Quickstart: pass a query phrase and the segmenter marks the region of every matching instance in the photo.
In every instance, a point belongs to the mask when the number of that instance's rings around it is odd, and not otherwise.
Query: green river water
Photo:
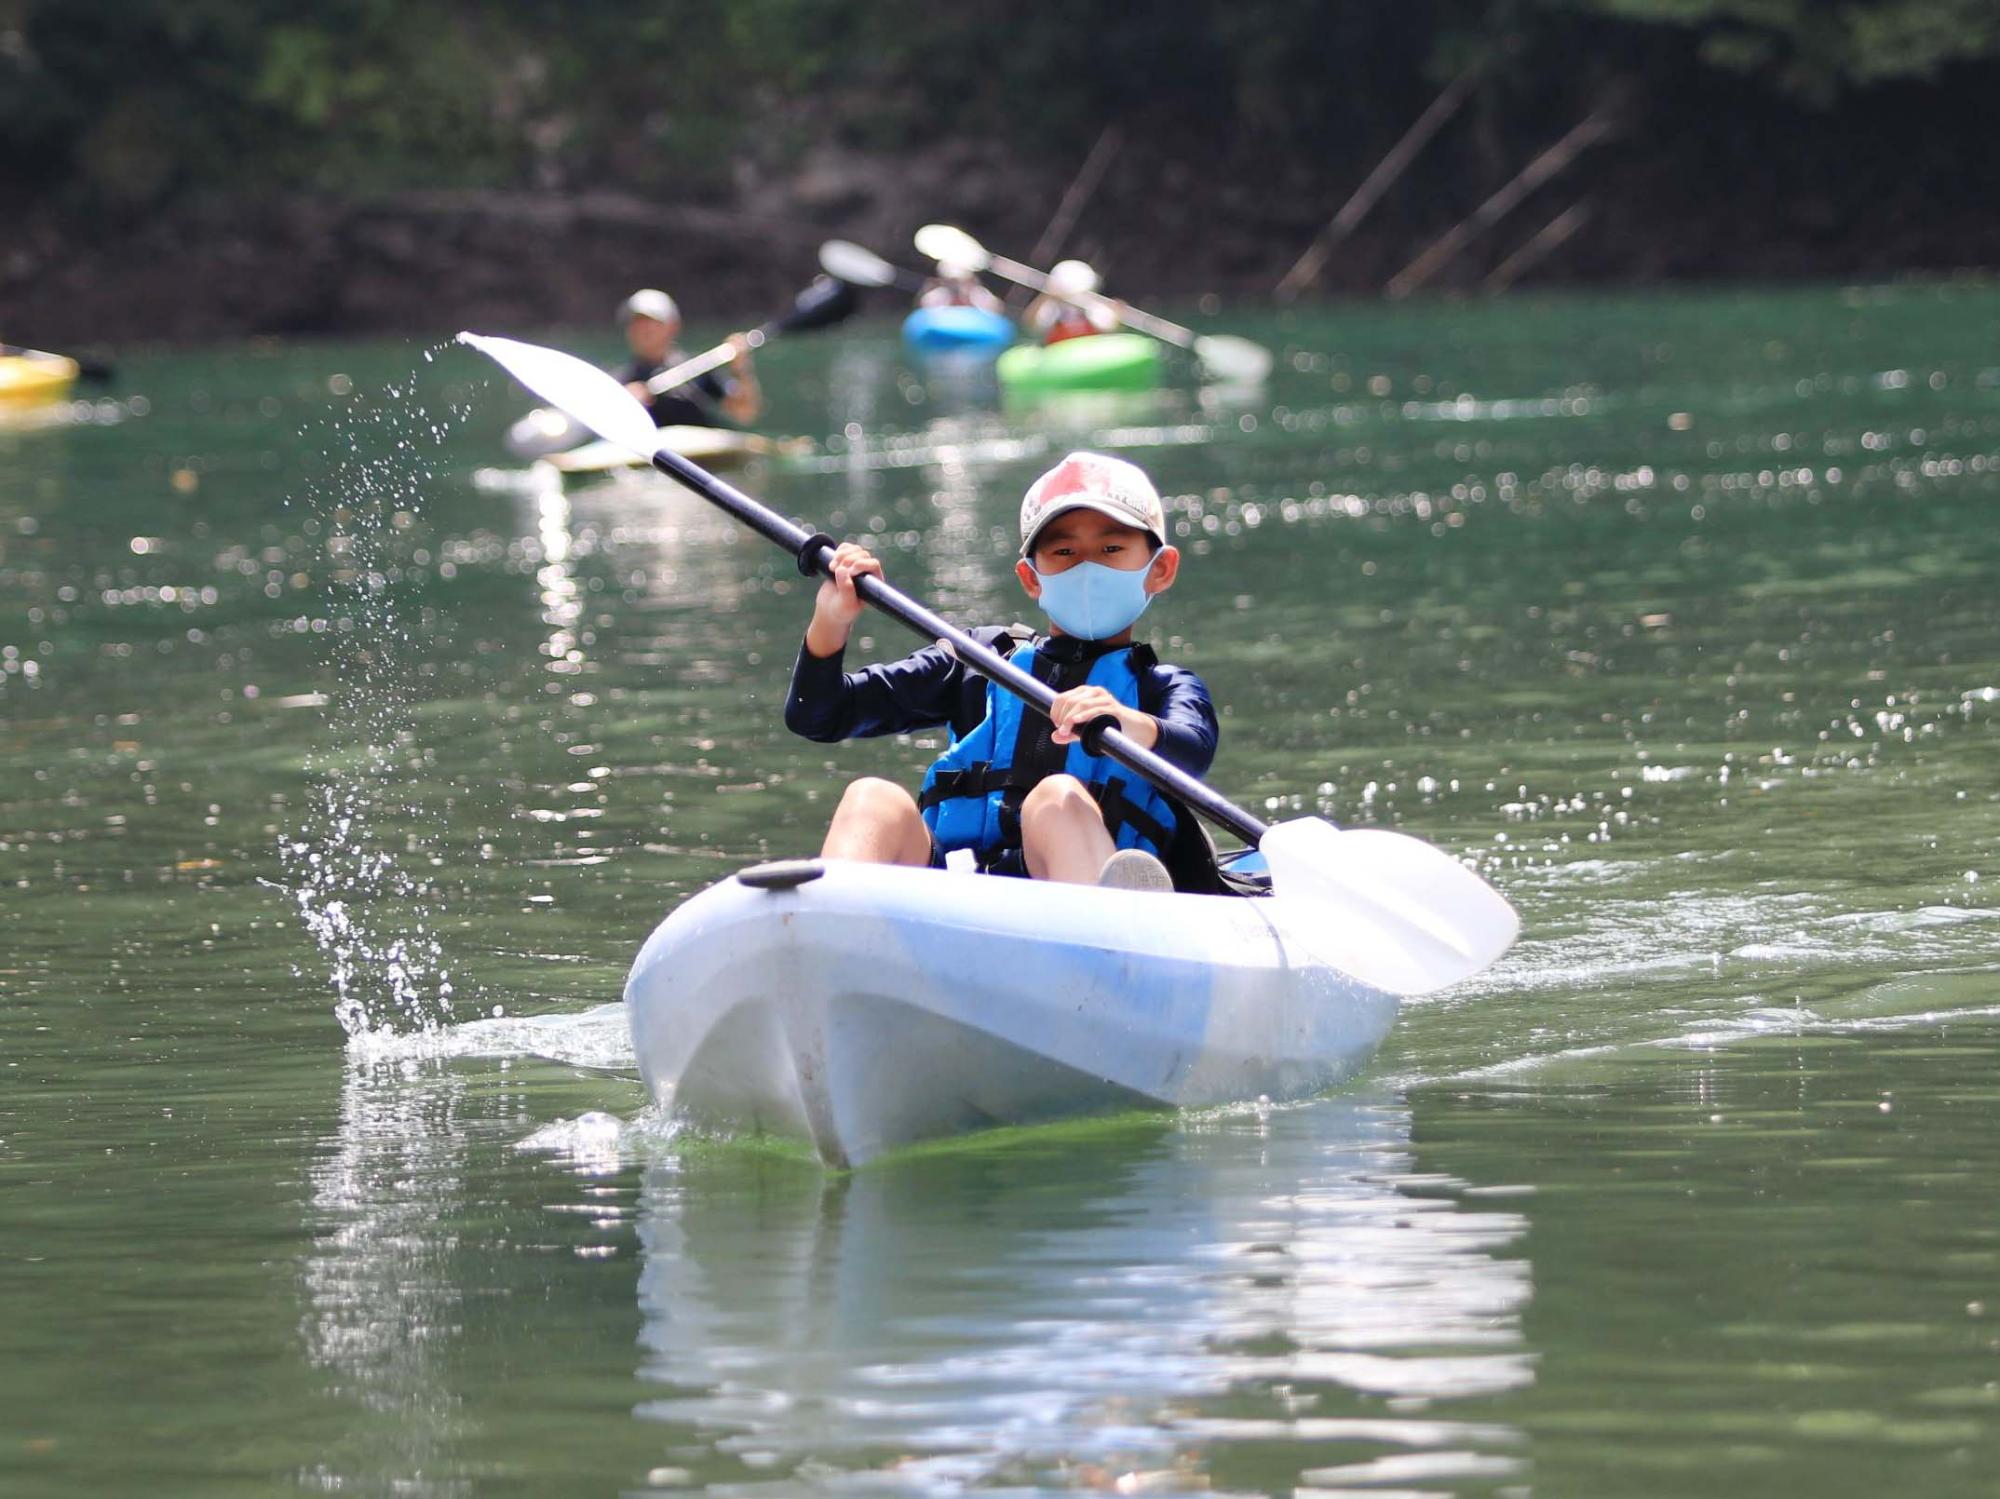
[[[1188,551],[1181,584],[1144,622],[1164,655],[1201,671],[1226,714],[1216,784],[1252,806],[1404,828],[1476,858],[1524,915],[1520,945],[1488,976],[1407,1008],[1389,1045],[1353,1088],[1311,1103],[1018,1132],[837,1177],[771,1149],[688,1140],[647,1111],[615,1001],[638,942],[674,903],[750,859],[809,850],[845,777],[918,774],[922,744],[804,745],[777,718],[810,593],[787,559],[661,485],[543,486],[502,469],[497,437],[522,402],[476,354],[416,341],[130,357],[103,404],[0,440],[0,1494],[397,1495],[1036,1491],[1569,1495],[1992,1493],[2000,1442],[2000,292],[1972,284],[1341,309],[1228,323],[1283,349],[1266,391],[1022,413],[910,373],[886,322],[774,343],[762,361],[775,430],[814,438],[816,454],[742,479],[787,512],[878,546],[894,579],[969,623],[1016,616],[1009,530],[1024,483],[1069,445],[1116,446],[1159,478]],[[864,650],[909,644],[879,621]]]

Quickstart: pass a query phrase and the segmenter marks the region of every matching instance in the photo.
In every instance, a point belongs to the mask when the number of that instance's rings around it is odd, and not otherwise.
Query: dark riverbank
[[[909,233],[931,218],[962,223],[1003,252],[1028,257],[1102,130],[937,135],[914,147],[801,142],[802,105],[784,126],[744,135],[730,170],[674,183],[600,170],[587,185],[389,188],[327,192],[198,183],[136,208],[32,193],[0,263],[0,338],[54,348],[282,336],[446,331],[471,323],[528,328],[597,322],[636,284],[669,286],[702,323],[767,316],[810,278],[819,241],[846,236],[917,267]],[[1705,67],[1682,44],[1666,61],[1581,68],[1545,94],[1482,86],[1332,254],[1305,296],[1376,296],[1454,225],[1472,224],[1467,243],[1426,280],[1427,292],[1476,293],[1508,286],[1888,277],[2000,265],[2000,166],[1985,142],[1984,112],[2000,69],[1980,61],[1814,103],[1752,76]],[[1229,109],[1194,115],[1131,103],[1119,117],[1117,150],[1056,251],[1096,260],[1114,291],[1134,299],[1267,299],[1294,261],[1439,89],[1436,76],[1403,57],[1394,114],[1378,108],[1373,126],[1272,133],[1283,102],[1240,91]],[[1485,224],[1476,211],[1582,120],[1603,120],[1605,133]]]

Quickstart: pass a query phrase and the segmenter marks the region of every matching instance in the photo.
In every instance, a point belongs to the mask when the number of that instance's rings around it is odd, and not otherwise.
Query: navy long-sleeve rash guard
[[[856,673],[843,671],[843,652],[822,659],[801,646],[784,715],[788,729],[818,743],[923,730],[948,724],[960,713],[968,688],[968,673],[961,661],[941,646],[929,646],[897,661],[869,665]],[[1204,777],[1215,753],[1218,725],[1211,699],[1200,678],[1186,669],[1155,662],[1143,665],[1138,664],[1139,708],[1160,724],[1155,753],[1191,775]],[[1039,645],[1059,650],[1090,644],[1056,637]],[[1007,632],[990,629],[971,632],[989,645]],[[1007,654],[1005,642],[994,647]]]

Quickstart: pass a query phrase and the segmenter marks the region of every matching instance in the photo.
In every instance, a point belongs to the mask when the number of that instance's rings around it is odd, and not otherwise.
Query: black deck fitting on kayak
[[[817,532],[806,539],[797,550],[797,562],[800,572],[807,577],[819,576],[820,571],[817,560],[819,551],[822,547],[833,549],[837,547],[836,539],[823,532]]]
[[[1112,714],[1103,714],[1086,722],[1076,731],[1078,740],[1089,755],[1098,756],[1103,754],[1102,739],[1106,732],[1119,728],[1119,720]]]
[[[735,876],[738,881],[753,888],[769,890],[781,890],[793,888],[821,877],[826,872],[823,863],[817,859],[796,859],[762,863],[739,871]]]

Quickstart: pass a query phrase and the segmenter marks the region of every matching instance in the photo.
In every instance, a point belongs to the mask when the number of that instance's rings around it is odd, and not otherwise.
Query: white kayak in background
[[[784,441],[733,429],[691,426],[668,426],[658,430],[659,445],[710,468],[725,468],[746,463],[755,458],[791,452],[795,446]],[[567,451],[552,454],[541,460],[565,474],[603,473],[650,467],[650,460],[619,444],[598,440]]]
[[[560,489],[566,480],[584,481],[603,476],[609,483],[670,484],[670,480],[653,472],[650,460],[617,443],[599,440],[562,452],[552,453],[520,468],[483,468],[473,472],[474,487],[491,492],[537,492],[550,486]],[[770,457],[791,457],[811,449],[806,439],[777,439],[733,429],[671,425],[657,430],[660,445],[707,468],[723,470],[743,467],[754,460]]]
[[[503,443],[511,456],[524,459],[541,458],[582,444],[593,436],[589,429],[565,412],[553,407],[538,407],[516,420],[509,428]]]
[[[1139,1108],[1181,1108],[1314,1095],[1353,1073],[1376,1050],[1398,1014],[1395,996],[1356,981],[1315,953],[1315,910],[1293,899],[1147,893],[838,861],[762,865],[699,893],[668,916],[642,947],[624,997],[640,1071],[655,1101],[700,1126],[808,1141],[831,1166],[856,1166],[898,1147],[978,1129]]]

